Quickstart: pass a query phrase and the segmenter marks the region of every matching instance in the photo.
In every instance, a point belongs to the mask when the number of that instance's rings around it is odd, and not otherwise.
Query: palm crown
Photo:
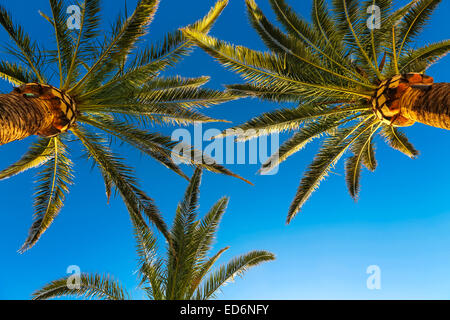
[[[345,165],[346,179],[351,196],[356,199],[359,191],[359,178],[363,165],[372,172],[377,166],[374,149],[374,136],[379,133],[390,146],[413,158],[419,154],[398,127],[410,125],[416,121],[448,129],[450,90],[447,84],[432,84],[432,78],[422,74],[428,67],[449,51],[450,44],[448,40],[413,49],[411,43],[421,30],[440,0],[414,0],[398,10],[393,10],[391,0],[366,0],[361,7],[356,0],[333,0],[333,10],[329,10],[324,0],[313,0],[311,23],[300,17],[282,0],[270,0],[274,13],[287,32],[282,31],[268,20],[253,0],[246,0],[249,20],[271,52],[260,52],[240,46],[234,46],[190,28],[184,30],[185,34],[223,65],[241,75],[248,83],[228,86],[229,92],[243,94],[277,102],[298,102],[297,108],[285,108],[263,114],[245,123],[225,132],[220,136],[237,135],[237,139],[244,140],[275,132],[296,131],[261,168],[262,173],[271,170],[314,139],[326,136],[322,146],[303,177],[288,214],[288,222],[296,215],[302,206],[335,164],[349,149],[352,153]],[[368,28],[366,10],[371,5],[379,6],[381,19],[379,29]]]
[[[170,138],[146,129],[148,125],[165,123],[182,125],[187,123],[215,121],[197,111],[197,107],[205,107],[233,99],[233,94],[200,88],[209,78],[164,77],[159,74],[189,53],[193,43],[187,40],[179,30],[168,34],[162,42],[143,49],[137,49],[138,42],[146,33],[158,5],[159,0],[140,0],[131,16],[118,18],[110,35],[105,35],[104,39],[99,37],[100,7],[99,0],[86,0],[82,6],[80,29],[72,33],[66,28],[65,7],[62,0],[50,0],[51,17],[41,14],[54,28],[57,47],[54,51],[43,51],[19,26],[14,24],[6,10],[0,6],[0,22],[15,44],[8,49],[21,63],[0,62],[0,77],[18,86],[11,95],[2,95],[9,99],[17,99],[32,106],[38,104],[55,108],[55,100],[58,114],[53,116],[49,132],[38,132],[41,136],[32,145],[27,153],[17,162],[0,172],[0,181],[31,168],[43,165],[38,177],[38,183],[36,192],[34,221],[22,251],[34,245],[59,212],[73,179],[73,171],[68,146],[70,141],[80,141],[87,158],[91,158],[102,173],[108,199],[114,188],[119,192],[132,216],[141,219],[147,218],[163,231],[165,226],[151,199],[139,187],[132,168],[124,164],[122,159],[109,149],[109,139],[116,138],[134,147],[184,177],[188,179],[171,157],[177,156],[191,163],[209,170],[236,176],[225,168],[210,161],[199,161],[198,152],[191,148],[193,157],[187,157],[170,152],[175,144]],[[219,0],[208,15],[190,27],[201,32],[207,32],[227,4],[227,0]],[[59,89],[50,85],[44,71],[50,62],[56,64],[59,78]],[[16,132],[2,122],[2,139]]]
[[[132,219],[134,227],[139,261],[139,270],[140,286],[144,291],[148,298],[154,300],[207,300],[215,297],[222,287],[237,276],[241,276],[250,268],[275,259],[274,255],[266,251],[253,251],[235,258],[215,270],[211,270],[216,262],[229,247],[225,247],[212,256],[208,257],[220,223],[227,206],[229,198],[224,197],[214,204],[210,210],[202,219],[198,220],[198,213],[199,188],[201,181],[201,170],[197,169],[194,173],[186,190],[183,200],[179,203],[171,230],[165,234],[169,235],[165,239],[168,244],[166,260],[158,257],[157,248],[157,240],[147,225],[143,224],[137,219]],[[71,288],[67,285],[70,281],[69,276],[51,282],[33,294],[33,299],[48,299],[67,295],[88,298],[111,299],[126,299],[131,297],[120,284],[109,277],[96,274],[82,274],[78,288]]]

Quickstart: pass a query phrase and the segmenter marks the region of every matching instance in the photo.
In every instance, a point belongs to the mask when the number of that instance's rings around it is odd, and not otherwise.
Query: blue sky
[[[267,249],[277,254],[277,260],[251,270],[245,277],[225,287],[221,299],[450,299],[450,238],[449,171],[450,141],[446,131],[417,124],[404,130],[421,154],[417,160],[413,160],[377,141],[378,168],[375,173],[363,172],[360,200],[356,204],[348,195],[345,184],[342,161],[289,226],[285,224],[286,214],[303,172],[317,150],[318,144],[314,143],[285,162],[275,176],[257,176],[258,165],[229,165],[230,169],[251,180],[256,186],[250,186],[237,179],[205,172],[201,192],[201,213],[205,212],[220,196],[229,195],[231,200],[219,232],[215,249],[230,245],[230,249],[221,261],[253,249]],[[0,183],[0,299],[28,299],[33,291],[50,281],[65,275],[68,265],[79,265],[82,271],[94,271],[111,274],[122,281],[138,299],[142,296],[136,289],[136,259],[128,214],[118,197],[107,206],[101,176],[81,156],[78,146],[74,144],[73,155],[77,177],[61,214],[35,247],[21,256],[18,252],[32,221],[32,206],[33,180],[37,171],[33,170]],[[154,198],[167,221],[171,223],[175,208],[187,184],[185,180],[127,147],[116,147],[136,168],[144,189]],[[204,15],[213,4],[213,0],[194,1],[162,0],[146,41],[160,40],[166,32],[191,23]],[[211,32],[219,38],[262,50],[264,46],[248,23],[243,0],[232,0]],[[223,68],[201,50],[197,49],[168,73],[192,77],[209,74],[212,78],[209,87],[220,88],[225,84],[242,82],[239,77]],[[51,30],[47,23],[37,11],[50,12],[47,0],[27,1],[27,5],[13,0],[0,0],[33,37],[48,46],[52,45]],[[281,106],[250,99],[244,99],[216,106],[205,112],[212,117],[225,118],[237,124],[261,113]],[[417,46],[449,38],[448,15],[450,3],[444,0],[417,42]],[[24,153],[32,138],[0,147],[0,168],[9,165]],[[103,15],[105,27],[110,25],[124,5],[124,0],[103,1]],[[366,286],[366,268],[375,264],[381,268],[381,290],[369,290]],[[444,58],[427,72],[438,82],[448,81],[450,59]],[[302,15],[309,16],[310,1],[288,1]],[[259,5],[269,17],[274,18],[267,0],[257,0]],[[11,91],[11,86],[1,81],[0,92],[5,93]],[[6,33],[0,30],[0,42],[8,41]],[[205,127],[224,129],[226,125],[213,124]],[[128,8],[133,8],[137,0],[127,0]],[[173,129],[165,128],[163,132],[170,134]],[[406,1],[394,1],[400,5]]]

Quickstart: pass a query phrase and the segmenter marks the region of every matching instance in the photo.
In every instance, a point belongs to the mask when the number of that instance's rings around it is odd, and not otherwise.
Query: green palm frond
[[[217,201],[201,221],[200,222],[197,227],[194,235],[195,239],[194,243],[197,250],[196,257],[199,261],[203,261],[211,248],[217,232],[219,225],[228,205],[229,199],[230,198],[224,197]]]
[[[180,152],[179,153],[174,150],[172,153],[172,156],[180,161],[180,162],[193,165],[194,167],[205,169],[211,172],[223,174],[237,178],[251,185],[253,185],[250,181],[244,178],[239,175],[234,173],[223,166],[217,163],[216,160],[189,145],[188,145],[181,142],[177,144],[177,148]]]
[[[379,120],[373,120],[373,116],[368,116],[365,120],[353,126],[341,129],[334,135],[326,139],[321,148],[301,180],[300,185],[293,201],[290,207],[287,220],[288,224],[292,220],[299,211],[302,206],[310,196],[313,191],[317,189],[320,183],[326,176],[330,170],[343,155],[352,144],[356,141]]]
[[[188,296],[192,296],[208,272],[219,258],[229,247],[222,249],[211,258],[207,258],[207,256],[212,247],[219,225],[228,204],[229,200],[227,197],[223,197],[216,203],[213,206],[197,226],[195,232],[193,242],[193,248],[195,251],[195,264],[191,264],[191,271],[192,275],[191,279],[191,283]]]
[[[357,78],[363,79],[353,68],[347,52],[338,50],[340,47],[335,45],[331,46],[329,42],[323,35],[323,31],[318,27],[311,26],[306,20],[297,15],[291,7],[283,0],[270,0],[270,2],[279,22],[283,25],[287,32],[293,37],[301,41],[307,46],[313,49],[316,55],[321,59],[325,59],[329,65],[339,68],[343,72],[348,73]],[[345,35],[345,30],[344,32],[337,22],[333,28],[336,39],[344,39]],[[313,21],[316,21],[317,12],[313,12]]]
[[[199,194],[199,187],[201,182],[202,170],[196,169],[187,188],[183,199],[179,204],[177,208],[171,233],[171,246],[168,251],[169,257],[167,267],[168,278],[167,285],[167,298],[171,300],[174,299],[182,299],[184,294],[183,290],[190,281],[191,274],[190,270],[195,261],[195,249],[192,244],[197,221],[196,223]]]
[[[93,126],[104,131],[125,142],[131,145],[142,152],[148,155],[165,166],[188,180],[188,178],[179,167],[172,159],[172,148],[177,144],[168,137],[163,136],[158,133],[153,133],[134,127],[133,125],[116,120],[103,119],[100,121],[94,118],[81,117],[79,121]]]
[[[205,277],[210,271],[211,269],[214,265],[219,259],[230,247],[225,247],[220,250],[214,255],[198,267],[198,271],[193,275],[191,282],[191,286],[188,292],[188,296],[197,299],[201,297],[197,294],[196,296],[195,294]]]
[[[420,154],[415,148],[409,141],[404,133],[398,129],[392,126],[386,125],[382,126],[381,134],[385,139],[388,144],[393,148],[403,153],[411,158],[415,158]]]
[[[134,233],[136,241],[136,249],[138,257],[139,273],[141,278],[140,285],[148,295],[150,299],[161,300],[164,295],[163,291],[164,281],[163,261],[157,257],[157,240],[153,233],[146,224],[143,224],[140,220],[133,217],[132,220],[134,228]]]
[[[402,55],[402,51],[408,43],[412,41],[414,37],[418,35],[428,21],[432,13],[436,8],[441,1],[442,0],[419,0],[415,6],[411,7],[404,17],[404,18],[399,26],[399,37],[400,41],[399,44],[398,55],[401,56]]]
[[[378,68],[377,64],[371,59],[370,55],[369,46],[364,43],[363,30],[368,29],[364,22],[360,18],[362,14],[357,0],[332,0],[335,7],[336,17],[339,22],[339,28],[345,32],[344,41],[350,49],[350,52],[354,54],[357,62],[367,73],[372,74],[377,78],[381,80],[383,77]]]
[[[52,158],[46,162],[38,177],[37,182],[38,183],[35,194],[35,200],[34,205],[35,209],[34,220],[29,232],[28,236],[20,251],[23,252],[31,248],[39,239],[44,232],[52,223],[61,210],[66,195],[69,191],[69,187],[73,182],[73,176],[72,163],[68,156],[68,150],[61,138],[57,137],[51,139]],[[44,157],[48,157],[49,150],[43,150]],[[41,155],[40,160],[43,160]]]
[[[346,180],[349,192],[353,199],[357,200],[360,188],[360,182],[359,182],[361,173],[362,165],[365,162],[369,166],[373,167],[374,163],[373,160],[373,154],[369,148],[372,136],[373,136],[381,125],[381,122],[379,125],[373,126],[371,130],[366,131],[351,145],[351,149],[353,153],[353,156],[349,157],[346,162],[345,168],[346,174]]]
[[[374,65],[378,72],[382,72],[379,67],[380,52],[382,49],[382,44],[386,36],[384,30],[388,29],[390,13],[392,9],[392,0],[366,0],[362,6],[362,10],[366,9],[367,16],[364,20],[367,22],[371,18],[369,15],[374,13],[372,12],[367,13],[368,8],[376,8],[379,12],[379,17],[374,17],[380,19],[378,28],[363,28],[361,38],[365,49],[369,57],[373,62]],[[372,22],[377,22],[375,21],[369,21]]]
[[[45,163],[51,159],[54,155],[54,143],[53,139],[45,138],[40,138],[37,142],[33,143],[30,147],[27,153],[24,154],[21,159],[1,171],[0,172],[0,180],[6,179],[23,172],[29,169],[37,167]]]
[[[301,98],[305,98],[318,97],[336,99],[369,98],[369,95],[345,86],[321,84],[322,77],[316,77],[310,74],[301,74],[293,72],[295,65],[287,63],[286,55],[282,56],[278,56],[270,53],[264,53],[256,51],[240,46],[235,46],[209,36],[190,29],[185,30],[186,35],[195,40],[197,44],[227,68],[238,73],[246,80],[252,84],[257,85],[261,85],[272,88],[276,86],[278,90],[294,91]]]
[[[49,0],[52,14],[52,18],[48,17],[47,15],[42,12],[38,12],[53,26],[55,35],[56,43],[56,59],[59,71],[60,86],[63,87],[63,79],[67,76],[70,66],[72,60],[73,50],[72,39],[69,31],[67,27],[67,23],[65,13],[66,8],[62,0]]]
[[[292,64],[295,62],[296,69],[310,74],[311,78],[317,77],[321,77],[326,84],[326,80],[333,84],[339,81],[343,82],[347,86],[355,84],[371,89],[372,87],[366,83],[362,83],[341,73],[341,70],[334,68],[324,67],[318,58],[314,56],[310,49],[302,42],[286,35],[268,21],[268,20],[257,6],[254,0],[247,0],[247,4],[250,20],[253,26],[269,48],[278,54],[286,54],[286,60],[293,59]]]
[[[261,166],[260,173],[267,173],[284,161],[290,156],[304,148],[309,143],[315,139],[325,135],[333,134],[338,127],[354,120],[362,116],[368,116],[372,111],[366,111],[347,118],[346,116],[332,116],[305,124],[304,126],[289,139],[281,145],[279,149]]]
[[[311,15],[313,23],[314,29],[319,30],[320,35],[323,37],[325,44],[331,48],[332,52],[332,56],[336,57],[345,56],[345,49],[342,42],[344,35],[338,31],[336,25],[330,12],[325,1],[323,0],[314,0],[313,2]]]
[[[65,277],[51,282],[39,290],[34,292],[32,296],[34,300],[45,300],[60,297],[68,296],[77,297],[85,299],[118,300],[124,300],[129,299],[129,294],[123,289],[121,284],[107,275],[91,274],[83,274],[80,275],[80,280],[79,287],[77,287],[77,283],[71,283],[71,276]]]
[[[200,87],[210,81],[210,77],[204,76],[193,78],[184,78],[179,76],[169,77],[165,77],[161,76],[156,78],[152,81],[146,84],[147,89],[159,90],[168,89],[194,88]]]
[[[216,271],[211,274],[202,286],[202,287],[197,290],[196,295],[196,300],[205,300],[213,298],[221,288],[229,282],[234,280],[237,277],[242,277],[244,273],[253,267],[265,262],[274,260],[275,256],[271,253],[266,251],[252,251],[248,253],[233,259],[228,263],[222,266]]]
[[[13,41],[18,50],[11,48],[10,47],[9,51],[19,58],[30,70],[33,70],[34,74],[40,82],[45,83],[45,79],[41,68],[44,60],[41,50],[38,48],[37,44],[32,42],[29,36],[28,36],[20,25],[15,25],[11,18],[9,14],[3,6],[0,6],[0,23]]]
[[[369,107],[347,106],[340,106],[333,108],[325,108],[315,104],[308,105],[306,104],[294,109],[289,109],[285,108],[265,113],[260,116],[254,118],[242,125],[237,126],[227,130],[223,134],[217,137],[235,134],[238,136],[238,140],[243,141],[252,138],[264,135],[268,135],[275,132],[280,132],[298,129],[301,124],[321,118],[336,117],[345,118],[353,114],[360,112],[367,111]]]
[[[424,72],[433,64],[446,55],[447,55],[450,50],[450,40],[446,40],[431,44],[425,46],[408,52],[398,60],[399,68],[401,73],[415,72]]]
[[[161,233],[167,238],[169,237],[167,227],[154,203],[152,199],[147,196],[139,187],[136,179],[131,168],[123,164],[121,159],[112,153],[107,146],[105,140],[84,128],[72,128],[73,134],[81,141],[86,151],[86,156],[93,159],[100,170],[105,180],[107,186],[112,184],[120,194],[130,214],[132,219],[139,219],[141,223],[145,223],[144,217],[154,224]]]
[[[92,58],[93,44],[90,42],[97,37],[99,33],[99,24],[100,20],[99,16],[100,10],[100,0],[85,0],[81,7],[80,21],[80,25],[74,46],[72,56],[65,81],[62,89],[67,90],[77,79],[81,70],[79,70],[84,61],[90,61]]]
[[[152,20],[160,1],[156,0],[140,0],[137,5],[136,9],[130,17],[126,19],[121,18],[117,23],[111,39],[99,58],[95,63],[75,86],[69,89],[68,92],[73,92],[77,93],[82,87],[86,86],[89,88],[95,87],[103,81],[111,71],[116,69],[134,47],[137,41],[146,34],[148,26]]]
[[[25,83],[29,83],[37,80],[33,73],[20,65],[15,63],[11,63],[4,61],[0,61],[0,78],[5,80],[14,85],[19,86]]]

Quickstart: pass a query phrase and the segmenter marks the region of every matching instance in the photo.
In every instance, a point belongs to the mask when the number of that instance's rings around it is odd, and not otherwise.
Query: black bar
[[[374,301],[362,300],[322,300],[235,300],[195,301],[83,301],[79,300],[25,301],[7,301],[0,301],[0,307],[3,314],[8,314],[9,309],[14,315],[14,319],[31,314],[44,314],[39,312],[45,310],[46,314],[53,309],[57,315],[56,309],[64,309],[64,316],[85,316],[94,311],[106,312],[114,314],[119,317],[130,310],[129,318],[134,318],[138,314],[148,315],[148,319],[176,320],[213,319],[313,319],[319,316],[328,315],[350,317],[356,316],[361,319],[377,316],[385,318],[387,315],[392,316],[396,314],[403,315],[410,312],[414,313],[420,309],[436,311],[437,306],[448,309],[448,301],[438,300],[407,300],[403,301],[389,300],[378,300]]]

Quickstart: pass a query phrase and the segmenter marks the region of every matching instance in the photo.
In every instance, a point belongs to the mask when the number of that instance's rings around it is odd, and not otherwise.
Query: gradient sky
[[[267,249],[277,254],[277,260],[252,269],[245,277],[225,287],[220,299],[450,299],[450,227],[449,180],[450,139],[446,131],[418,124],[404,130],[421,154],[417,160],[412,160],[392,149],[378,138],[377,145],[378,168],[375,173],[363,171],[360,199],[356,204],[348,195],[343,174],[342,161],[306,204],[301,212],[289,226],[285,224],[286,214],[303,172],[317,150],[318,144],[314,143],[285,162],[275,176],[257,176],[258,165],[229,165],[230,169],[250,179],[256,186],[251,186],[233,178],[205,172],[201,189],[201,211],[202,215],[220,196],[229,195],[231,201],[220,228],[215,249],[232,246],[220,262],[252,249]],[[81,155],[78,143],[73,143],[73,159],[76,163],[76,179],[61,214],[33,249],[21,255],[16,252],[24,241],[32,220],[33,182],[37,169],[0,182],[0,299],[28,299],[33,291],[50,281],[65,275],[68,265],[77,265],[85,272],[109,273],[120,279],[137,298],[143,297],[136,287],[136,257],[128,214],[119,197],[107,205],[101,176]],[[135,166],[143,187],[155,200],[168,223],[172,222],[174,211],[187,185],[186,181],[153,161],[126,147],[115,147]],[[166,32],[191,23],[204,15],[213,4],[213,0],[190,1],[162,0],[146,41],[160,40]],[[219,38],[256,49],[264,50],[264,46],[247,21],[244,0],[232,0],[211,32]],[[192,54],[167,73],[191,77],[206,75],[213,76],[208,87],[220,89],[223,84],[243,83],[238,76],[226,70],[197,48]],[[22,1],[0,0],[31,35],[49,47],[53,40],[49,24],[38,14],[38,10],[49,13],[48,0]],[[230,119],[235,125],[263,112],[280,107],[274,103],[264,103],[254,99],[243,99],[211,108],[205,112],[213,117]],[[417,41],[418,46],[448,38],[450,1],[443,1],[429,25]],[[0,167],[5,167],[20,157],[34,138],[0,147]],[[103,1],[103,16],[106,29],[124,6],[124,0]],[[447,56],[427,72],[438,82],[449,81],[450,61]],[[366,268],[377,264],[381,270],[381,290],[369,290],[366,286]],[[289,0],[290,4],[302,15],[309,17],[310,1]],[[275,19],[267,0],[257,0],[268,17]],[[0,93],[11,92],[12,86],[1,81]],[[7,34],[0,30],[0,43],[8,40]],[[137,1],[127,0],[128,9],[133,8]],[[224,125],[213,124],[205,127],[224,129]],[[173,129],[165,127],[164,132],[170,134]],[[393,1],[400,6],[407,1]]]

